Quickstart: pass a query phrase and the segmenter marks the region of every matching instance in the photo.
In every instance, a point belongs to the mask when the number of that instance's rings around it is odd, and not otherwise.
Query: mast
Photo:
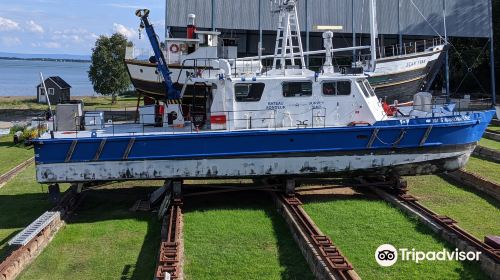
[[[376,9],[376,0],[370,0],[370,30],[371,44],[370,48],[371,56],[370,63],[368,69],[369,72],[374,72],[376,68],[376,60],[377,54],[376,47],[376,40],[378,36],[377,26]]]
[[[298,0],[271,0],[271,4],[273,8],[272,13],[279,13],[279,24],[278,24],[273,65],[273,70],[278,69],[278,61],[279,63],[279,68],[285,73],[287,60],[293,66],[295,66],[297,53],[300,60],[302,70],[306,67],[301,37],[300,28],[296,6]]]

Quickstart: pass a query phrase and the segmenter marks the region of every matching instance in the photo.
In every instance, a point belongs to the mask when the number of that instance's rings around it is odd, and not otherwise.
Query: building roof
[[[65,81],[60,77],[58,76],[50,76],[52,77],[48,77],[45,81],[51,80],[54,83],[61,89],[65,89],[70,88],[72,87]],[[39,85],[40,87],[40,84]]]

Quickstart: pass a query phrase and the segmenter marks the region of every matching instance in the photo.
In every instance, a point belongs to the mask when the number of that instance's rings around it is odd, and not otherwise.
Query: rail
[[[178,199],[174,199],[173,205],[169,208],[168,213],[163,219],[162,231],[162,239],[159,256],[158,265],[156,269],[156,279],[166,280],[167,279],[180,279],[181,247],[182,223],[182,212],[181,208],[182,204],[182,200]]]
[[[0,187],[5,183],[7,182],[21,172],[34,161],[34,157],[31,158],[23,162],[0,176]]]
[[[302,207],[302,202],[295,196],[287,196],[283,194],[279,198],[291,212],[299,227],[305,232],[310,243],[314,248],[317,253],[317,255],[325,264],[328,272],[333,275],[338,279],[357,279],[356,275],[353,271],[353,267],[351,264],[335,245],[329,237],[322,234]]]
[[[438,224],[446,230],[455,235],[461,240],[465,241],[471,246],[479,250],[489,257],[498,264],[500,264],[500,249],[496,249],[475,237],[474,236],[458,226],[456,221],[447,216],[439,214],[419,203],[417,198],[407,193],[406,183],[401,184],[397,187],[387,191],[387,187],[394,187],[394,183],[400,181],[390,181],[370,180],[360,179],[364,186],[379,186],[386,187],[386,191],[382,189],[384,194],[388,195],[397,199],[426,217]],[[377,195],[384,198],[379,192],[372,188],[371,190]]]

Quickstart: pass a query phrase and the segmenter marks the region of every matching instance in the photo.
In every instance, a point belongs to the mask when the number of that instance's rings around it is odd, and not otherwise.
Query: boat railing
[[[389,46],[377,47],[377,58],[382,58],[400,56],[405,55],[422,53],[427,52],[432,50],[436,47],[441,46],[446,44],[446,42],[443,38],[439,37],[440,38],[434,38],[431,40],[423,40],[407,42],[402,44],[397,44]],[[372,54],[360,54],[360,60],[363,61],[368,60]]]
[[[204,131],[216,131],[257,130],[261,129],[274,130],[281,129],[318,128],[322,128],[326,127],[326,108],[312,106],[302,112],[298,112],[294,114],[277,110],[266,109],[260,110],[247,110],[211,112],[205,119],[205,123],[196,121],[194,116],[190,113],[188,115],[184,125],[175,125],[169,124],[168,116],[160,117],[156,114],[142,113],[136,111],[136,115],[124,115],[124,111],[107,111],[104,118],[97,116],[74,117],[73,122],[73,129],[61,132],[63,135],[74,136],[82,135],[83,131],[87,136],[90,131],[92,136],[94,131],[99,131],[104,133],[108,136],[139,135],[145,135],[157,133],[180,134],[198,133]],[[223,128],[219,129],[210,123],[209,116],[225,116]],[[194,112],[192,104],[189,112]],[[300,119],[295,117],[301,115]]]

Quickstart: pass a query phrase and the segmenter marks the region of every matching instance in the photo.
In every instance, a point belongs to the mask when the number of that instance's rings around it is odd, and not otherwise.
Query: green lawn
[[[256,193],[244,192],[229,194],[222,196],[208,196],[185,199],[184,231],[185,253],[185,267],[186,279],[309,279],[314,279],[302,255],[294,241],[284,220],[276,211],[270,198],[264,193]]]
[[[454,261],[448,262],[422,262],[418,264],[406,261],[398,261],[394,266],[386,268],[380,267],[376,262],[374,256],[375,251],[378,246],[386,243],[391,244],[398,248],[414,248],[420,251],[439,251],[446,247],[450,251],[455,249],[448,246],[431,232],[427,227],[408,217],[395,208],[378,199],[373,200],[358,198],[333,200],[311,200],[303,199],[306,203],[303,207],[323,232],[332,238],[342,251],[352,263],[356,271],[362,279],[487,279],[480,269],[479,265],[470,263]]]
[[[496,126],[492,125],[487,128],[490,130],[491,130],[495,131],[500,132],[500,126]]]
[[[83,100],[85,108],[85,110],[104,109],[114,109],[128,107],[136,107],[137,97],[117,97],[117,104],[111,104],[111,97],[98,95],[94,97],[90,96],[81,97],[75,96],[72,97],[73,100]],[[47,110],[47,104],[38,104],[34,98],[24,97],[0,97],[0,109],[13,109],[35,111],[43,111]]]
[[[20,279],[152,279],[154,274],[160,241],[160,233],[161,225],[154,213],[136,213],[128,210],[137,199],[144,197],[154,189],[145,187],[133,187],[129,184],[124,188],[113,188],[101,190],[90,191],[82,204],[70,222],[60,231],[49,245],[28,269],[21,275]]]
[[[497,141],[484,138],[482,138],[479,143],[480,146],[483,146],[491,149],[498,150],[500,151],[500,142]]]
[[[22,144],[14,145],[12,141],[13,140],[12,135],[7,135],[3,136],[0,136],[0,174],[3,174],[24,161],[34,156],[33,147],[26,147]]]
[[[477,191],[464,187],[456,186],[454,182],[451,183],[438,176],[421,176],[417,177],[406,177],[408,182],[411,194],[416,196],[422,204],[440,214],[449,216],[459,222],[459,226],[463,228],[481,240],[487,235],[500,235],[500,203],[493,199]]]
[[[34,165],[31,166],[7,183],[4,187],[0,188],[0,259],[2,259],[9,248],[7,242],[17,233],[32,222],[44,212],[52,207],[46,194],[47,188],[35,182],[35,172]]]
[[[495,182],[500,183],[500,164],[485,160],[474,157],[471,157],[465,168],[467,171],[478,174],[478,175]]]

